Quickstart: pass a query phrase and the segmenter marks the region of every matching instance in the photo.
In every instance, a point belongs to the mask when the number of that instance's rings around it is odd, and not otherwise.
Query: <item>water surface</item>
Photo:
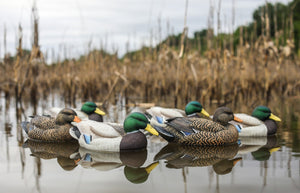
[[[283,119],[276,136],[265,138],[246,138],[240,139],[240,144],[225,147],[187,148],[169,145],[163,140],[157,137],[149,136],[148,150],[131,153],[96,153],[78,147],[76,143],[53,144],[28,142],[25,134],[18,129],[18,123],[26,118],[34,112],[30,104],[24,104],[24,113],[17,119],[15,105],[13,99],[8,106],[1,94],[0,105],[0,180],[1,192],[22,192],[26,193],[39,192],[83,192],[87,193],[100,192],[174,192],[178,193],[209,192],[246,192],[287,192],[292,193],[300,191],[300,148],[299,141],[300,137],[299,118],[300,113],[298,103],[293,100],[288,101],[279,108],[282,114],[278,114]],[[123,100],[116,106],[111,105],[104,120],[122,122],[128,113],[141,110],[136,108],[126,108]],[[65,106],[61,101],[46,101],[38,104],[37,114],[42,114],[47,107],[54,106]],[[214,107],[206,107],[211,113]]]

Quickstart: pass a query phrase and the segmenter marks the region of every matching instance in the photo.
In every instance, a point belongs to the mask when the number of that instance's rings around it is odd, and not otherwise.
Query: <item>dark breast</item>
[[[127,134],[123,136],[120,145],[120,150],[132,150],[143,149],[147,147],[147,141],[146,137],[142,132],[138,131],[138,132]]]
[[[265,126],[266,124],[267,130],[267,135],[274,135],[277,131],[277,125],[275,121],[270,119],[266,120],[264,122]]]
[[[103,122],[103,117],[100,115],[96,113],[91,113],[93,114],[88,115],[89,120],[93,120],[99,122]]]

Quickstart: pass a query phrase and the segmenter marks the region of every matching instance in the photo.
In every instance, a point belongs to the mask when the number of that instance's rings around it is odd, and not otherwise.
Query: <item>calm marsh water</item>
[[[205,192],[228,192],[232,193],[237,192],[287,192],[292,193],[300,191],[300,127],[299,122],[300,114],[299,99],[289,100],[277,106],[274,113],[282,118],[277,135],[269,138],[246,138],[240,139],[240,144],[226,147],[196,148],[186,148],[169,145],[159,138],[150,136],[147,151],[141,151],[133,153],[94,153],[78,147],[77,143],[51,144],[26,142],[26,136],[18,131],[14,99],[7,108],[3,95],[1,93],[0,106],[0,180],[1,192],[22,192],[26,193],[39,192],[43,193],[54,192],[83,192],[87,193],[100,192],[171,192],[182,193]],[[105,121],[111,121],[122,122],[126,115],[132,111],[137,111],[141,109],[124,107],[124,100],[118,106],[110,106]],[[37,113],[42,114],[46,108],[53,106],[65,106],[61,101],[48,101],[38,104]],[[24,120],[34,112],[29,104],[24,104],[25,112],[21,116],[19,121]],[[205,107],[212,114],[214,107]],[[234,161],[238,162],[233,166]]]

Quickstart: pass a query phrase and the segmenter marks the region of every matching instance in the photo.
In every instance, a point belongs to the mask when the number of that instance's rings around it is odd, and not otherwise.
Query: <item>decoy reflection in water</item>
[[[79,122],[80,120],[77,116],[76,112],[71,109],[67,108],[64,108],[64,109],[60,111],[56,118],[51,117],[47,116],[43,116],[37,115],[33,116],[30,122],[26,121],[22,122],[21,125],[22,129],[27,133],[29,139],[38,141],[49,142],[61,142],[73,140],[73,139],[69,133],[69,129],[72,127],[71,122]]]
[[[199,119],[200,115],[198,114],[202,114],[204,116],[209,117],[209,115],[203,107],[202,104],[197,101],[190,101],[186,106],[184,111],[180,109],[174,108],[167,108],[156,106],[147,109],[145,113],[156,119],[157,119],[157,121],[161,123],[165,121],[167,119],[177,117],[198,117]]]
[[[65,170],[69,171],[73,169],[77,166],[76,162],[78,161],[69,158],[74,153],[78,151],[79,146],[77,142],[75,141],[71,142],[55,143],[39,142],[30,140],[26,140],[23,145],[23,148],[29,148],[31,152],[31,156],[32,156],[47,160],[49,159],[53,159],[57,158],[57,161],[60,166]]]
[[[127,180],[133,183],[142,183],[147,180],[150,173],[158,164],[158,162],[154,162],[148,165],[143,167],[144,164],[147,158],[147,149],[142,150],[132,151],[110,152],[97,152],[88,150],[84,148],[80,147],[78,153],[72,155],[73,159],[79,158],[81,160],[77,163],[86,168],[93,168],[100,171],[109,171],[124,166],[124,174]]]
[[[145,135],[140,130],[145,130],[151,133],[151,134],[158,135],[157,131],[149,124],[149,121],[143,113],[134,112],[127,116],[128,117],[124,120],[123,129],[121,124],[110,123],[102,123],[89,120],[76,123],[71,123],[75,126],[70,130],[70,134],[76,139],[77,139],[80,145],[81,146],[87,149],[95,151],[101,151],[118,152],[124,150],[132,150],[143,149],[147,147],[147,139]]]
[[[78,117],[82,120],[93,120],[99,122],[103,122],[103,117],[105,114],[105,112],[99,109],[95,102],[88,101],[83,104],[80,110],[74,109],[73,110],[77,113]],[[63,109],[59,107],[53,107],[47,110],[46,109],[46,114],[50,115],[52,117],[56,117],[58,113]]]
[[[166,167],[171,168],[177,168],[175,169],[186,167],[198,167],[213,166],[214,171],[218,174],[225,174],[230,172],[237,162],[241,160],[241,158],[235,158],[238,151],[238,144],[229,145],[225,146],[209,146],[204,147],[188,146],[184,146],[177,144],[171,143],[162,148],[154,157],[154,161],[162,160],[166,160]]]
[[[228,123],[228,122],[232,120],[241,121],[235,118],[231,109],[227,107],[219,107],[214,114],[213,121],[211,120],[200,118],[194,118],[180,117],[172,118],[167,120],[162,125],[153,119],[151,119],[151,123],[163,138],[170,142],[172,142],[187,145],[210,146],[223,145],[227,145],[236,143],[238,139],[238,128]]]
[[[258,106],[253,110],[252,115],[241,113],[233,114],[244,122],[242,124],[233,122],[230,123],[237,125],[240,125],[241,129],[241,131],[238,136],[265,136],[274,135],[277,131],[277,127],[278,127],[275,121],[281,121],[281,119],[273,114],[269,108],[265,106]]]
[[[277,137],[275,136],[268,136],[267,139],[267,144],[266,144],[257,150],[252,152],[251,153],[254,159],[260,161],[264,161],[269,159],[272,153],[278,151],[280,148],[279,144],[278,146]]]
[[[270,156],[272,152],[279,150],[280,145],[279,147],[277,140],[277,136],[275,135],[271,135],[273,136],[257,137],[241,137],[239,138],[240,142],[239,150],[238,154],[242,155],[254,152],[258,152],[253,154],[255,155],[257,154],[258,158],[261,151],[262,153],[261,155],[265,155]],[[265,153],[263,153],[264,150]]]

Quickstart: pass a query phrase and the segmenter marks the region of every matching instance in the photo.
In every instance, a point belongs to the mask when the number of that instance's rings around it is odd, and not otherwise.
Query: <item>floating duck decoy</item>
[[[167,120],[162,125],[151,119],[151,124],[158,132],[163,138],[170,142],[181,143],[179,144],[190,145],[207,146],[226,145],[236,143],[238,139],[238,128],[228,123],[228,122],[232,120],[241,121],[234,116],[232,110],[227,107],[219,107],[214,114],[213,120],[210,120],[202,118],[194,118],[180,117],[172,118]]]
[[[69,129],[72,127],[71,122],[79,122],[80,120],[77,116],[76,112],[71,109],[67,108],[65,108],[59,112],[56,118],[51,117],[47,116],[43,116],[37,115],[33,116],[30,122],[26,121],[22,122],[21,126],[23,129],[27,134],[29,139],[38,141],[49,142],[60,142],[69,141],[73,139],[69,133]]]
[[[200,113],[207,117],[209,117],[209,115],[205,110],[201,104],[197,101],[190,101],[186,106],[184,111],[180,109],[174,108],[167,108],[155,106],[150,108],[146,110],[146,114],[151,115],[151,117],[154,117],[161,123],[167,119],[177,117],[201,117],[196,113]]]
[[[88,101],[83,104],[80,110],[73,109],[77,114],[78,117],[82,120],[92,120],[100,122],[103,122],[103,117],[105,114],[105,112],[104,112],[98,108],[98,106],[93,102]],[[47,110],[46,109],[46,114],[48,114],[53,117],[57,117],[55,116],[63,109],[58,107],[57,107],[53,107]]]
[[[71,123],[75,126],[70,129],[70,133],[73,138],[77,139],[80,145],[81,146],[87,149],[97,151],[103,151],[118,152],[124,150],[134,150],[146,148],[147,144],[147,140],[145,135],[138,129],[143,129],[151,133],[151,134],[158,135],[157,131],[149,124],[149,121],[145,115],[141,113],[135,112],[129,115],[125,120],[123,124],[123,130],[122,125],[114,123],[103,123],[97,122],[90,120],[82,121],[78,123]]]
[[[233,114],[237,117],[242,120],[242,124],[237,123],[235,122],[231,122],[232,124],[239,125],[241,129],[241,131],[238,136],[263,136],[274,135],[277,131],[277,125],[275,121],[281,121],[281,119],[273,114],[272,114],[270,109],[268,107],[264,106],[258,106],[253,110],[252,115],[244,114],[243,113]]]

